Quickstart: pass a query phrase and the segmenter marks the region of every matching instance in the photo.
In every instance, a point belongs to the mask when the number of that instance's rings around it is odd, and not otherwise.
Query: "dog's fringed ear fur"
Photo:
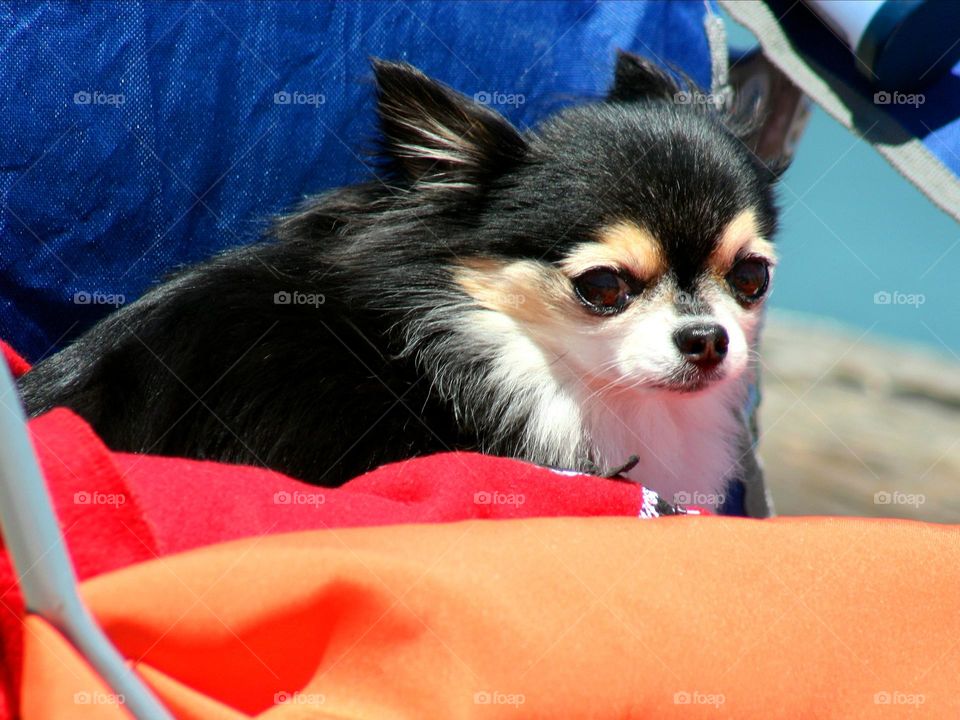
[[[383,138],[382,154],[392,171],[411,182],[413,188],[467,190],[481,186],[485,181],[502,173],[524,156],[527,144],[518,131],[500,114],[430,78],[411,65],[373,59],[377,88],[377,106]]]
[[[682,89],[676,79],[668,72],[649,60],[622,50],[618,50],[613,85],[608,94],[607,100],[613,102],[632,102],[647,99],[656,99],[673,100]]]
[[[699,100],[698,96],[703,95],[692,78],[678,70],[672,74],[650,60],[622,50],[618,50],[613,85],[605,99],[609,102],[632,102],[654,99],[690,105],[695,109],[704,112],[713,112],[719,121],[751,150],[749,140],[763,123],[757,108],[744,108],[733,102],[731,106],[723,109],[716,109],[710,103]],[[771,183],[779,179],[789,165],[789,161],[777,160],[765,162],[756,157],[758,166]]]

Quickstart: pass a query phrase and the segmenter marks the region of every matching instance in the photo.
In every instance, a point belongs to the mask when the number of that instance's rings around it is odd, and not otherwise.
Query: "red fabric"
[[[19,377],[30,369],[30,364],[24,359],[6,343],[0,339],[0,353],[6,362],[15,378]]]
[[[66,409],[57,409],[30,422],[31,436],[78,575],[81,580],[159,556],[244,537],[299,530],[406,523],[448,522],[470,519],[616,515],[637,516],[645,499],[640,485],[581,475],[561,473],[519,461],[467,453],[447,453],[388,465],[360,477],[337,489],[319,489],[265,469],[161,457],[110,452],[82,419]],[[12,716],[21,674],[23,609],[14,571],[6,554],[0,552],[0,689],[6,701],[0,707],[0,719]]]

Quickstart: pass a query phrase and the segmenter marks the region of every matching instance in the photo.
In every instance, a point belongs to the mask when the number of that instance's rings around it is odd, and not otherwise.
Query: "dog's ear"
[[[793,158],[789,156],[782,156],[765,162],[764,167],[769,174],[768,178],[771,183],[779,181],[781,177],[789,168],[792,163]]]
[[[618,50],[613,85],[608,94],[607,100],[613,102],[629,102],[654,98],[673,100],[682,89],[672,75],[651,61],[623,50]]]
[[[378,110],[383,136],[383,153],[391,167],[417,185],[437,189],[467,189],[479,187],[485,180],[501,174],[524,156],[527,146],[519,132],[500,114],[432,79],[410,65],[373,59],[373,65],[377,84]]]

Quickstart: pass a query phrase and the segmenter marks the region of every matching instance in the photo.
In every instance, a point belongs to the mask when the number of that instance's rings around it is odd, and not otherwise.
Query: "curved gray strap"
[[[12,376],[5,362],[0,358],[0,530],[16,570],[27,610],[44,618],[66,636],[113,691],[119,701],[137,718],[153,720],[173,720],[172,716],[132,670],[108,639],[82,602],[77,591],[77,579],[65,548],[53,507],[29,438],[24,415]]]

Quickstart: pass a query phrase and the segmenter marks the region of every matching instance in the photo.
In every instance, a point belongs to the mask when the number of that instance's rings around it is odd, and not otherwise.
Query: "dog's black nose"
[[[729,337],[724,327],[716,323],[696,323],[683,326],[674,333],[674,342],[683,356],[690,362],[703,369],[709,369],[719,364],[725,357],[728,349]]]

